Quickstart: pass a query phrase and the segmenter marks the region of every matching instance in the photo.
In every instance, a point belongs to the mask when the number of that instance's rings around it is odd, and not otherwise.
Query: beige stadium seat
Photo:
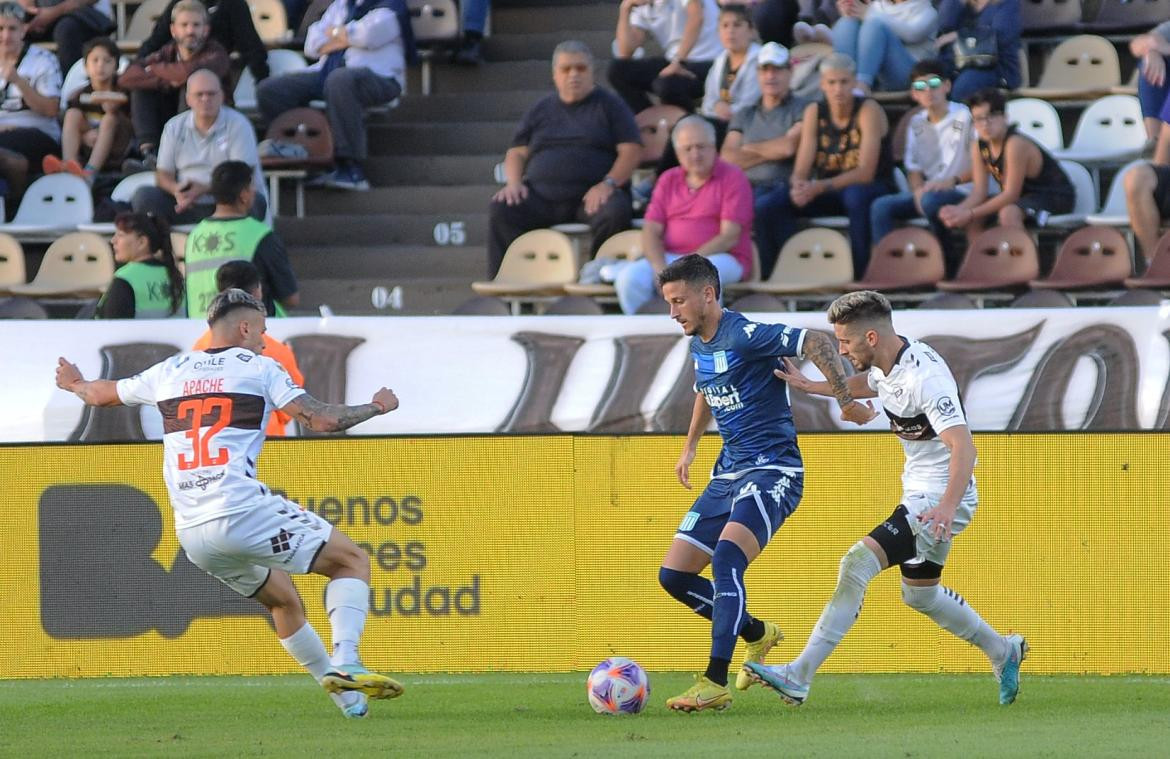
[[[1119,57],[1112,43],[1102,37],[1091,35],[1078,35],[1064,40],[1049,55],[1037,86],[1017,89],[1018,96],[1046,99],[1080,99],[1096,97],[1107,94],[1121,83]]]
[[[166,9],[170,0],[145,0],[135,10],[125,34],[122,38],[118,40],[118,46],[122,51],[136,52],[141,45],[151,34],[158,19]]]
[[[266,45],[273,46],[284,44],[291,40],[293,35],[288,26],[287,10],[281,0],[249,0],[249,6],[254,26],[260,38]]]
[[[7,234],[0,233],[0,296],[6,295],[12,285],[23,285],[26,281],[26,267],[23,249],[19,241]]]
[[[432,63],[438,48],[451,45],[460,38],[460,12],[454,0],[407,0],[413,34],[418,45],[421,62],[421,89],[423,95],[430,95],[432,87]]]
[[[83,296],[92,297],[102,294],[112,279],[115,269],[112,249],[105,239],[93,233],[75,232],[63,236],[52,243],[46,252],[35,278],[29,284],[13,286],[10,291],[14,294],[35,297]]]
[[[472,282],[472,289],[479,295],[499,297],[510,303],[513,314],[519,314],[523,303],[537,304],[550,302],[565,293],[565,286],[576,279],[572,243],[565,234],[548,229],[540,229],[525,233],[512,242],[507,249],[496,277],[490,281]]]
[[[853,279],[853,272],[850,243],[846,236],[834,230],[819,228],[801,230],[786,242],[780,251],[775,267],[767,280],[745,283],[735,290],[783,295],[841,292]]]
[[[607,239],[598,250],[595,259],[610,258],[623,261],[633,261],[642,257],[641,231],[634,229],[620,232]],[[563,287],[568,295],[591,297],[603,302],[616,302],[615,287],[610,283],[588,283],[570,282]]]

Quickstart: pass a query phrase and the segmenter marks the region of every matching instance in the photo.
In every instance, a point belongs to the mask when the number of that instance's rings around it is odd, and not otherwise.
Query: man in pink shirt
[[[623,313],[632,314],[656,296],[656,275],[668,264],[684,255],[699,254],[708,258],[718,271],[722,284],[739,281],[751,273],[752,253],[750,234],[753,217],[753,199],[749,181],[739,168],[718,158],[714,128],[700,116],[689,116],[679,121],[671,135],[680,165],[663,173],[656,184],[646,213],[642,236],[644,257],[623,268],[614,283]]]

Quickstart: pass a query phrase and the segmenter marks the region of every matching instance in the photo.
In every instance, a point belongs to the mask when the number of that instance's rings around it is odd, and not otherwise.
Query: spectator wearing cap
[[[649,92],[655,94],[663,104],[674,105],[691,112],[695,101],[703,96],[704,82],[713,61],[722,50],[717,31],[718,6],[714,0],[622,0],[619,7],[614,58],[611,62],[608,74],[610,84],[636,114],[650,106]],[[635,56],[650,35],[663,50],[666,56]]]
[[[10,185],[14,197],[23,192],[30,167],[39,167],[45,156],[58,151],[61,132],[57,119],[62,78],[57,59],[43,48],[28,45],[26,39],[25,8],[16,2],[0,2],[0,80],[4,85],[0,95],[0,172]]]
[[[776,261],[778,249],[762,222],[774,201],[769,198],[774,193],[788,194],[788,183],[799,144],[803,112],[809,101],[792,93],[790,87],[792,75],[788,49],[775,42],[769,42],[762,46],[757,57],[757,76],[760,93],[759,100],[734,114],[721,150],[722,159],[743,169],[752,186],[755,203],[754,232],[759,249],[762,278],[768,276]]]

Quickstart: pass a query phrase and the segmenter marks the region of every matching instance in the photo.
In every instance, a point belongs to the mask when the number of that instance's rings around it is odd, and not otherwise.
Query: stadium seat
[[[44,307],[32,299],[23,297],[0,298],[0,319],[48,319],[48,314]]]
[[[1029,282],[1031,289],[1071,290],[1120,286],[1132,273],[1131,252],[1126,240],[1116,229],[1110,227],[1089,226],[1080,229],[1068,236],[1060,248],[1051,272],[1047,277]]]
[[[1111,300],[1107,305],[1114,306],[1129,307],[1140,306],[1144,307],[1153,306],[1160,306],[1165,296],[1155,290],[1145,289],[1131,289],[1121,293]]]
[[[110,197],[114,202],[130,203],[133,196],[139,187],[156,185],[156,176],[154,172],[146,172],[139,172],[128,176],[119,181],[112,191]],[[102,235],[112,235],[115,230],[113,222],[91,222],[77,224],[77,231],[90,232]]]
[[[763,293],[750,293],[734,301],[731,308],[740,312],[778,312],[787,310],[786,304],[774,295]]]
[[[253,23],[260,38],[267,46],[278,46],[291,41],[293,35],[288,26],[287,12],[281,0],[249,0],[249,6]]]
[[[65,76],[61,87],[60,100],[62,113],[67,107],[67,102],[72,93],[81,88],[87,85],[89,80],[84,67],[84,59],[78,59],[69,69]]]
[[[132,52],[137,51],[143,41],[149,37],[158,19],[166,9],[170,0],[146,0],[137,7],[123,36],[118,41],[118,45],[121,50]]]
[[[853,280],[853,275],[850,243],[846,236],[834,230],[819,228],[801,230],[784,244],[771,274],[767,280],[745,283],[733,289],[782,295],[806,294],[840,292]]]
[[[50,245],[33,280],[27,284],[11,286],[12,294],[36,297],[80,296],[92,297],[100,295],[110,283],[114,273],[113,251],[105,239],[93,233],[73,232],[60,237]]]
[[[1065,149],[1053,150],[1055,157],[1086,163],[1122,162],[1140,156],[1145,146],[1147,138],[1140,104],[1137,97],[1125,95],[1108,95],[1093,102],[1081,115],[1069,146]]]
[[[1146,161],[1139,159],[1122,166],[1113,179],[1104,204],[1099,211],[1087,215],[1085,219],[1087,224],[1102,226],[1129,226],[1129,218],[1124,185],[1124,177],[1128,170]]]
[[[1074,307],[1075,303],[1067,294],[1054,289],[1042,289],[1038,290],[1031,290],[1018,296],[1008,305],[1012,308],[1061,308]]]
[[[641,234],[640,230],[626,230],[610,237],[599,247],[594,259],[604,259],[608,258],[626,261],[632,261],[642,257]],[[616,302],[616,293],[613,285],[609,283],[588,283],[572,282],[566,284],[564,288],[569,295],[596,298],[603,302]]]
[[[1020,26],[1022,32],[1049,32],[1055,28],[1073,28],[1082,18],[1081,0],[1020,0]]]
[[[601,315],[605,312],[598,303],[589,297],[574,295],[565,295],[552,302],[545,311],[545,315]]]
[[[475,316],[508,316],[512,313],[507,303],[497,297],[477,296],[463,302],[452,311],[452,315]]]
[[[294,108],[282,113],[269,125],[265,136],[266,140],[283,143],[294,143],[303,146],[308,154],[307,158],[291,158],[275,156],[261,156],[261,167],[269,182],[269,202],[274,216],[279,215],[281,179],[291,179],[295,182],[296,205],[296,216],[300,218],[305,216],[304,181],[310,170],[326,170],[334,164],[334,147],[328,119],[323,112],[312,108]]]
[[[1097,208],[1097,185],[1088,169],[1074,161],[1062,160],[1058,162],[1072,184],[1075,192],[1074,208],[1069,214],[1056,214],[1048,217],[1046,224],[1051,227],[1066,228],[1082,224],[1087,216]]]
[[[1160,239],[1147,269],[1140,277],[1128,277],[1122,282],[1127,289],[1151,289],[1158,290],[1170,288],[1170,232]]]
[[[950,310],[973,309],[979,308],[979,305],[966,295],[958,292],[946,292],[937,294],[921,303],[918,308],[922,310]]]
[[[680,108],[672,105],[657,105],[643,110],[635,115],[635,121],[640,131],[643,145],[640,163],[641,166],[655,165],[660,160],[665,149],[674,125],[687,113]]]
[[[1094,35],[1078,35],[1062,41],[1049,55],[1037,86],[1017,89],[1019,96],[1047,99],[1082,99],[1106,94],[1121,83],[1119,58],[1116,50],[1108,40]]]
[[[267,58],[271,77],[302,70],[308,66],[300,52],[286,49],[275,49],[268,51]],[[234,107],[238,110],[245,111],[256,111],[258,107],[255,79],[250,70],[245,68],[236,84],[233,96]]]
[[[23,241],[53,241],[62,233],[74,230],[80,224],[92,222],[93,214],[92,194],[89,185],[79,177],[66,173],[58,173],[40,177],[27,188],[12,224],[6,225],[3,231]]]
[[[572,243],[565,234],[548,229],[540,229],[525,233],[512,242],[506,251],[497,275],[493,280],[472,282],[472,288],[477,294],[499,297],[510,303],[513,314],[519,314],[523,303],[547,303],[565,293],[564,286],[574,281],[577,273],[573,261]]]
[[[671,308],[662,297],[654,297],[639,306],[635,313],[638,315],[653,315],[668,314]]]
[[[439,49],[450,46],[460,39],[460,15],[455,0],[408,0],[407,3],[412,20],[412,29],[422,62],[421,83],[422,95],[429,95],[432,89],[432,61]]]
[[[0,295],[6,295],[12,285],[19,285],[26,283],[26,266],[24,252],[20,242],[8,234],[0,233]]]
[[[1170,0],[1098,0],[1097,12],[1091,20],[1087,20],[1080,26],[1090,31],[1114,32],[1135,31],[1146,32],[1151,27],[1170,18]]]
[[[1039,259],[1035,242],[1027,231],[1020,228],[994,227],[984,231],[970,244],[955,279],[937,282],[937,288],[947,292],[982,292],[1008,288],[1020,288],[1039,276]]]
[[[1051,152],[1062,150],[1064,146],[1060,117],[1054,106],[1047,101],[1036,98],[1015,98],[1007,101],[1005,112],[1008,121],[1017,125],[1017,130]]]
[[[945,277],[943,253],[939,242],[929,230],[911,227],[904,227],[890,232],[874,245],[871,256],[863,278],[846,286],[850,290],[872,290],[885,291],[915,289],[932,286]]]

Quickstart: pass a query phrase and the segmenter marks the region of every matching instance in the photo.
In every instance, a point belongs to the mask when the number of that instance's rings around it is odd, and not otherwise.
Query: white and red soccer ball
[[[590,705],[598,714],[636,714],[642,711],[648,700],[650,689],[648,678],[644,670],[633,660],[622,657],[610,657],[598,664],[591,672],[587,680],[587,694]]]

